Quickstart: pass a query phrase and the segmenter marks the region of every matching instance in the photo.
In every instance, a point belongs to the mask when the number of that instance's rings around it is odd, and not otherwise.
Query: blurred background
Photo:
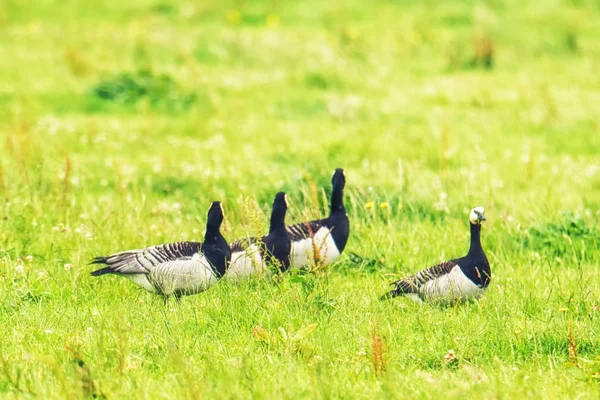
[[[476,203],[496,207],[502,219],[541,215],[553,218],[567,210],[585,218],[596,215],[600,206],[600,118],[597,109],[600,99],[600,5],[594,1],[375,1],[293,2],[279,1],[169,2],[152,0],[84,2],[4,0],[0,7],[0,148],[2,155],[0,181],[5,196],[26,199],[40,216],[48,198],[55,210],[45,216],[113,212],[130,219],[134,209],[142,216],[155,212],[168,219],[182,208],[202,218],[211,199],[225,199],[234,215],[243,215],[249,199],[267,207],[275,190],[290,191],[294,220],[304,212],[325,207],[331,173],[335,167],[346,167],[354,215],[368,215],[383,202],[387,213],[419,214],[423,217],[465,212]],[[22,205],[13,202],[10,214],[23,215]]]

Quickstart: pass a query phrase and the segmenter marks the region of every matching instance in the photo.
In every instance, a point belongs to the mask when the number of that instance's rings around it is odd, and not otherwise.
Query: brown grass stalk
[[[569,360],[573,365],[578,366],[577,347],[574,336],[572,325],[572,320],[570,317],[568,325],[568,341],[569,339],[568,354]]]
[[[371,340],[371,359],[374,373],[377,378],[381,373],[386,371],[386,365],[387,361],[384,352],[385,354],[383,339],[380,333],[379,321],[377,320],[374,324],[372,328],[370,336]]]

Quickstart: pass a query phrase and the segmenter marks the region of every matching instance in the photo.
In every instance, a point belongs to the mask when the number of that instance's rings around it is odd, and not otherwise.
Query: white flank
[[[148,278],[146,274],[134,274],[130,275],[123,275],[139,286],[148,291],[152,293],[156,293],[156,289],[148,279]]]
[[[209,263],[203,255],[197,253],[189,260],[178,260],[166,262],[159,265],[151,271],[151,278],[155,286],[159,287],[161,292],[167,296],[176,292],[184,292],[188,294],[198,293],[208,289],[218,281]]]
[[[404,296],[406,297],[413,301],[418,303],[422,303],[423,302],[421,298],[420,298],[418,294],[414,293],[409,293]]]
[[[232,255],[230,264],[224,278],[236,281],[240,281],[248,278],[253,275],[263,274],[267,270],[264,264],[258,247],[256,244],[252,244],[244,251],[234,252]]]
[[[331,235],[331,231],[325,227],[321,227],[313,236],[299,241],[292,242],[292,247],[290,259],[290,264],[292,269],[300,269],[312,264],[320,263],[324,265],[330,264],[338,258],[340,254]],[[315,247],[318,251],[317,257],[315,257],[314,252]]]
[[[448,302],[452,302],[456,300],[463,300],[469,298],[476,298],[480,296],[484,290],[475,284],[465,276],[459,266],[457,265],[447,274],[436,279],[429,281],[419,289],[420,294],[428,300]]]

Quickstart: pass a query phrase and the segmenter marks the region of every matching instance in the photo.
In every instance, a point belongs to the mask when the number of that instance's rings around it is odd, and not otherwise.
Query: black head
[[[207,230],[212,232],[219,231],[224,218],[224,214],[222,205],[219,201],[214,201],[209,209],[207,219]]]
[[[273,204],[273,210],[277,209],[278,210],[283,210],[284,212],[288,209],[287,198],[285,192],[278,192],[275,197]]]
[[[220,228],[224,218],[224,214],[222,206],[220,202],[214,201],[209,209],[208,213],[205,237],[201,248],[202,252],[216,272],[219,277],[223,276],[229,263],[231,256],[231,250],[227,242],[220,232]]]
[[[286,212],[288,207],[286,195],[284,192],[278,192],[275,197],[272,208],[270,232],[272,232],[278,229],[282,229],[285,230],[285,220]]]
[[[332,184],[333,188],[339,188],[343,189],[345,185],[345,179],[344,170],[341,168],[337,168],[334,173],[332,179]]]
[[[269,234],[263,238],[264,243],[267,251],[267,259],[270,265],[274,263],[278,264],[282,271],[286,271],[289,267],[291,247],[291,241],[285,225],[285,217],[288,206],[286,196],[284,192],[280,192],[276,194],[273,204]]]
[[[331,204],[330,215],[339,214],[345,214],[345,210],[343,202],[343,192],[345,184],[345,177],[343,169],[339,168],[335,170],[332,179],[332,185]]]

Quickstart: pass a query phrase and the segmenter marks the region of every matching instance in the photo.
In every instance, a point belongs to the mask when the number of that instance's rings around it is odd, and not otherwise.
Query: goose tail
[[[396,289],[398,288],[394,288],[394,289],[386,293],[379,298],[380,301],[383,301],[391,299],[398,296],[403,295]]]
[[[108,266],[94,271],[89,274],[92,276],[99,276],[111,273],[114,271],[109,267]],[[108,257],[100,256],[96,257],[94,257],[94,258],[89,264],[89,265],[102,264],[108,265]]]
[[[101,276],[107,274],[113,273],[114,272],[110,267],[106,267],[94,271],[89,274],[92,276]]]
[[[94,257],[92,261],[88,264],[90,265],[95,264],[108,264],[108,257],[102,256],[97,256],[99,257]]]

